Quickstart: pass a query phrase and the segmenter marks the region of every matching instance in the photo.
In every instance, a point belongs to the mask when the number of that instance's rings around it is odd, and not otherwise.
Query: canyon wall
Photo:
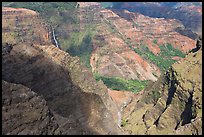
[[[135,109],[128,115],[123,115],[127,122],[124,129],[129,131],[132,134],[169,134],[194,135],[202,135],[202,44],[200,39],[197,42],[196,48],[189,53],[186,58],[174,64],[165,74],[165,75],[160,77],[158,81],[146,88],[144,93],[139,101],[135,105]]]
[[[45,131],[48,134],[113,134],[119,134],[120,130],[116,123],[118,119],[115,115],[117,112],[117,108],[108,94],[108,90],[102,82],[97,83],[93,77],[91,72],[85,67],[81,65],[78,57],[72,57],[67,53],[59,49],[50,43],[50,39],[44,39],[43,36],[47,34],[46,29],[43,25],[40,25],[36,28],[40,33],[34,31],[28,38],[23,36],[15,38],[21,38],[25,40],[20,42],[16,40],[10,39],[11,34],[17,30],[20,31],[19,27],[14,24],[10,26],[9,24],[4,22],[4,20],[11,21],[17,17],[23,19],[16,22],[24,27],[28,25],[24,21],[25,14],[20,14],[16,11],[25,12],[23,11],[30,12],[24,9],[4,8],[3,11],[13,11],[15,12],[4,12],[2,19],[3,23],[2,28],[9,28],[10,31],[6,32],[2,31],[2,36],[6,33],[7,37],[3,37],[2,46],[2,79],[5,86],[3,86],[3,93],[2,98],[11,97],[7,95],[16,94],[10,98],[12,99],[18,98],[18,94],[23,94],[23,97],[32,94],[35,96],[33,100],[34,101],[33,108],[38,107],[40,110],[30,110],[29,106],[31,103],[32,96],[25,98],[26,102],[21,101],[8,104],[3,104],[3,108],[7,109],[3,113],[3,125],[5,125],[2,132],[4,134],[43,134]],[[29,119],[35,121],[30,123],[33,126],[26,126],[26,123],[27,111],[29,111],[28,115],[34,116]],[[29,13],[28,21],[34,18],[37,24],[42,24],[35,15]],[[47,115],[45,122],[40,128],[38,124],[42,115]],[[12,121],[7,121],[8,117],[5,115],[9,112],[16,113],[19,115],[12,115]],[[13,87],[16,83],[19,89],[16,91],[9,90],[9,86]],[[49,129],[52,124],[57,128],[43,131],[44,128]],[[15,106],[17,102],[19,107],[26,106],[19,111]],[[39,97],[45,105],[41,105],[40,101],[34,100]],[[34,42],[28,42],[29,40],[33,40],[33,37],[39,37],[39,39],[35,39]],[[22,118],[22,127],[17,124]],[[45,109],[45,113],[41,114],[40,109]],[[15,126],[10,129],[7,128],[14,123]],[[37,130],[34,132],[30,131],[31,127]],[[10,27],[15,29],[11,31]],[[7,16],[11,16],[8,20]],[[19,127],[21,129],[14,129]],[[36,25],[34,21],[34,26]],[[52,115],[49,114],[50,111]]]

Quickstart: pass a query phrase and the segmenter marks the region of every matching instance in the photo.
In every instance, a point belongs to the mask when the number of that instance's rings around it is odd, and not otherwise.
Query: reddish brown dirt
[[[16,8],[6,7],[2,7],[2,12],[8,12],[9,11],[18,12],[18,11],[22,12],[22,14],[36,15],[37,15],[37,11],[36,13],[35,11],[23,8]]]

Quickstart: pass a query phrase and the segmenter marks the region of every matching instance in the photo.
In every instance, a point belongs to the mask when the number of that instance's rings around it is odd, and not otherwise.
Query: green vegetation
[[[73,19],[75,14],[66,14],[65,18],[64,16],[65,12],[69,12],[73,13],[72,11],[76,10],[75,9],[76,2],[14,2],[9,6],[16,8],[25,8],[33,10],[39,12],[41,16],[49,22],[51,23],[58,22],[62,21],[63,20],[67,21],[66,17],[68,16],[71,17],[71,21]]]
[[[154,42],[152,43],[157,44],[158,40],[156,39],[152,41]]]
[[[159,48],[163,51],[161,52],[166,52],[164,53],[168,56],[178,56],[184,58],[185,56],[186,55],[179,50],[174,48],[173,48],[171,44],[167,43],[166,47],[167,49],[167,50],[161,47]]]
[[[198,2],[192,2],[194,6],[202,6],[202,3]]]
[[[140,91],[145,88],[145,85],[146,87],[148,81],[144,80],[146,81],[132,80],[126,80],[121,78],[115,77],[109,77],[101,76],[95,73],[94,76],[97,81],[102,80],[107,87],[114,90],[120,90],[131,91],[135,93],[139,92]]]
[[[161,96],[160,92],[156,91],[153,90],[152,92],[152,96],[153,100],[157,101]]]
[[[134,48],[134,51],[140,55],[142,55],[142,53],[138,48]]]
[[[176,61],[171,58],[174,56],[178,56],[184,58],[185,56],[186,55],[179,50],[174,48],[173,48],[171,44],[167,43],[166,45],[159,46],[159,47],[161,51],[158,55],[154,55],[149,49],[146,45],[141,44],[139,47],[140,48],[134,48],[134,51],[140,55],[144,58],[150,61],[158,66],[163,72],[169,68],[172,64],[176,62]],[[158,41],[154,41],[155,43]]]
[[[121,127],[125,127],[128,123],[128,120],[122,119],[121,123]]]
[[[139,26],[137,22],[133,22],[133,25],[132,23],[133,28],[136,27],[137,28]]]
[[[77,33],[73,33],[72,36],[74,37],[72,37],[70,46],[67,50],[70,54],[70,55],[74,56],[78,56],[83,64],[87,66],[85,67],[91,68],[90,63],[90,59],[92,51],[92,37],[90,33],[89,35],[89,33],[84,36],[80,37],[76,36]],[[79,40],[79,38],[82,38],[82,40]]]
[[[59,45],[62,47],[67,45],[62,45],[67,43],[65,42],[63,42],[70,38],[70,32],[74,30],[74,29],[77,30],[79,29],[79,21],[77,9],[75,8],[76,4],[76,2],[12,2],[12,4],[10,4],[10,7],[19,8],[23,8],[30,9],[36,11],[40,13],[40,18],[44,20],[49,28],[51,24],[55,30],[57,40],[60,40]]]

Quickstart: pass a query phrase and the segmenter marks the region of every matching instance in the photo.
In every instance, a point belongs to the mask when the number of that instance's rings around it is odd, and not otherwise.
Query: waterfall
[[[122,106],[121,106],[119,111],[118,112],[118,123],[117,123],[120,128],[121,128],[122,120],[122,115],[121,114],[124,108],[129,104],[130,104],[130,103],[132,100],[131,96],[130,98],[129,96],[128,100],[123,102]]]
[[[52,26],[51,27],[52,29],[52,33],[55,44],[58,49],[59,47],[59,46],[55,36],[54,30]]]
[[[120,128],[121,128],[121,122],[122,120],[121,111],[118,111],[118,123],[117,123]]]

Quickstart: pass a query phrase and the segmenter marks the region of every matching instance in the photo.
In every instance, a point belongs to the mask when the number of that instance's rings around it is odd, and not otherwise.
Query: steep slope
[[[116,123],[118,119],[117,114],[117,108],[108,94],[108,90],[101,82],[97,83],[88,69],[81,65],[78,57],[72,57],[67,53],[50,44],[42,44],[40,40],[36,39],[35,42],[22,42],[10,40],[9,37],[3,37],[2,46],[2,80],[10,83],[21,84],[19,89],[20,91],[24,89],[31,90],[44,98],[47,103],[48,108],[52,111],[55,120],[59,127],[61,134],[119,134],[120,130]],[[16,11],[24,12],[26,9],[16,9],[12,8],[12,12],[4,12],[2,19],[3,23],[2,28],[13,28],[13,30],[8,32],[2,31],[2,35],[5,35],[5,32],[9,36],[18,29],[20,31],[19,27],[14,24],[10,25],[5,23],[5,19],[11,21],[17,17],[22,18],[22,20],[16,22],[22,25],[27,23],[24,20],[25,14],[20,14]],[[40,39],[44,35],[43,30],[47,30],[43,26],[38,26],[38,30],[41,31]],[[35,134],[30,131],[29,125],[22,134]],[[20,114],[28,111],[27,106],[19,112]],[[18,118],[26,118],[26,116],[18,117],[12,116],[16,119],[15,123],[21,119]],[[29,39],[30,40],[40,34],[36,32]],[[12,125],[11,121],[7,123],[3,123],[3,125]],[[4,130],[4,134],[8,134],[12,131]],[[28,13],[31,21],[34,15]],[[22,36],[17,38],[27,39],[28,38]],[[36,19],[36,23],[41,24],[37,18]],[[18,132],[11,132],[14,134],[18,134]],[[3,116],[7,113],[3,111]],[[41,134],[39,130],[35,132]],[[9,20],[6,16],[10,16]],[[55,122],[51,118],[51,122]],[[6,91],[7,87],[3,90]],[[8,8],[4,9],[8,11]],[[42,31],[39,29],[42,28]]]
[[[133,2],[135,3],[129,2],[121,2],[119,3],[115,2],[112,7],[116,9],[126,9],[133,12],[137,12],[142,14],[146,16],[163,18],[172,19],[176,19],[181,21],[187,29],[189,29],[195,33],[196,33],[201,36],[202,34],[202,2]],[[198,38],[198,36],[194,37],[197,38]],[[191,33],[193,32],[188,32]]]
[[[61,49],[67,52],[72,56],[78,56],[83,64],[91,70],[94,74],[99,75],[105,79],[113,79],[117,77],[128,83],[130,82],[127,80],[134,80],[134,82],[139,83],[144,87],[147,81],[156,81],[160,75],[174,63],[184,57],[186,53],[194,47],[195,41],[188,37],[180,34],[184,26],[179,21],[172,19],[164,19],[152,18],[136,13],[125,11],[109,10],[101,8],[99,3],[95,2],[77,2],[78,6],[74,6],[75,3],[30,3],[34,5],[30,5],[27,3],[19,3],[17,2],[10,4],[15,7],[27,7],[40,12],[40,17],[46,20],[54,28],[57,39]],[[38,10],[37,6],[41,7]],[[50,10],[53,8],[52,13]],[[108,86],[105,81],[103,82]]]
[[[58,40],[59,46],[68,46],[70,45],[69,40],[72,39],[70,34],[74,31],[78,31],[79,29],[78,15],[76,6],[77,2],[11,2],[9,3],[4,3],[1,5],[9,6],[15,8],[24,8],[32,10],[36,12],[38,12],[38,17],[41,18],[42,21],[46,23],[48,29],[50,29],[49,32],[51,32],[52,27],[55,31],[55,35],[57,40]],[[36,22],[34,21],[33,21],[34,23]]]
[[[43,23],[42,19],[39,18],[39,13],[36,12],[28,9],[18,8],[16,9],[8,7],[2,7],[2,33],[2,38],[5,43],[8,42],[15,44],[16,43],[24,43],[33,44],[38,43],[42,45],[50,44],[51,42],[50,35],[48,30],[48,26],[44,23]]]
[[[44,135],[61,134],[60,129],[59,131],[59,126],[56,121],[56,120],[51,112],[48,107],[45,100],[30,89],[22,85],[18,84],[9,83],[5,81],[2,81],[2,124],[3,122],[2,129],[2,134],[13,135],[17,135],[15,134],[22,135],[41,135],[39,134]]]
[[[125,79],[150,80],[155,81],[159,77],[161,72],[168,68],[174,62],[181,57],[184,57],[184,53],[185,53],[192,49],[195,45],[195,41],[174,31],[175,28],[183,26],[182,24],[175,20],[156,19],[147,17],[140,14],[130,12],[126,11],[112,11],[110,10],[97,8],[96,10],[92,10],[92,13],[88,8],[83,10],[88,12],[81,12],[81,14],[85,16],[81,20],[81,22],[85,22],[84,20],[89,16],[87,15],[92,15],[94,19],[98,18],[98,22],[94,26],[94,35],[92,39],[93,48],[92,56],[91,54],[90,64],[92,68],[92,72],[97,73],[103,76],[110,77],[119,77]]]
[[[187,57],[173,65],[170,70],[167,71],[164,76],[160,77],[159,80],[152,85],[149,85],[149,88],[145,89],[145,92],[138,103],[137,102],[135,108],[130,115],[125,115],[124,117],[127,121],[126,125],[124,129],[128,130],[133,134],[187,134],[185,135],[194,134],[202,135],[202,44],[199,39],[195,49],[187,55]]]

